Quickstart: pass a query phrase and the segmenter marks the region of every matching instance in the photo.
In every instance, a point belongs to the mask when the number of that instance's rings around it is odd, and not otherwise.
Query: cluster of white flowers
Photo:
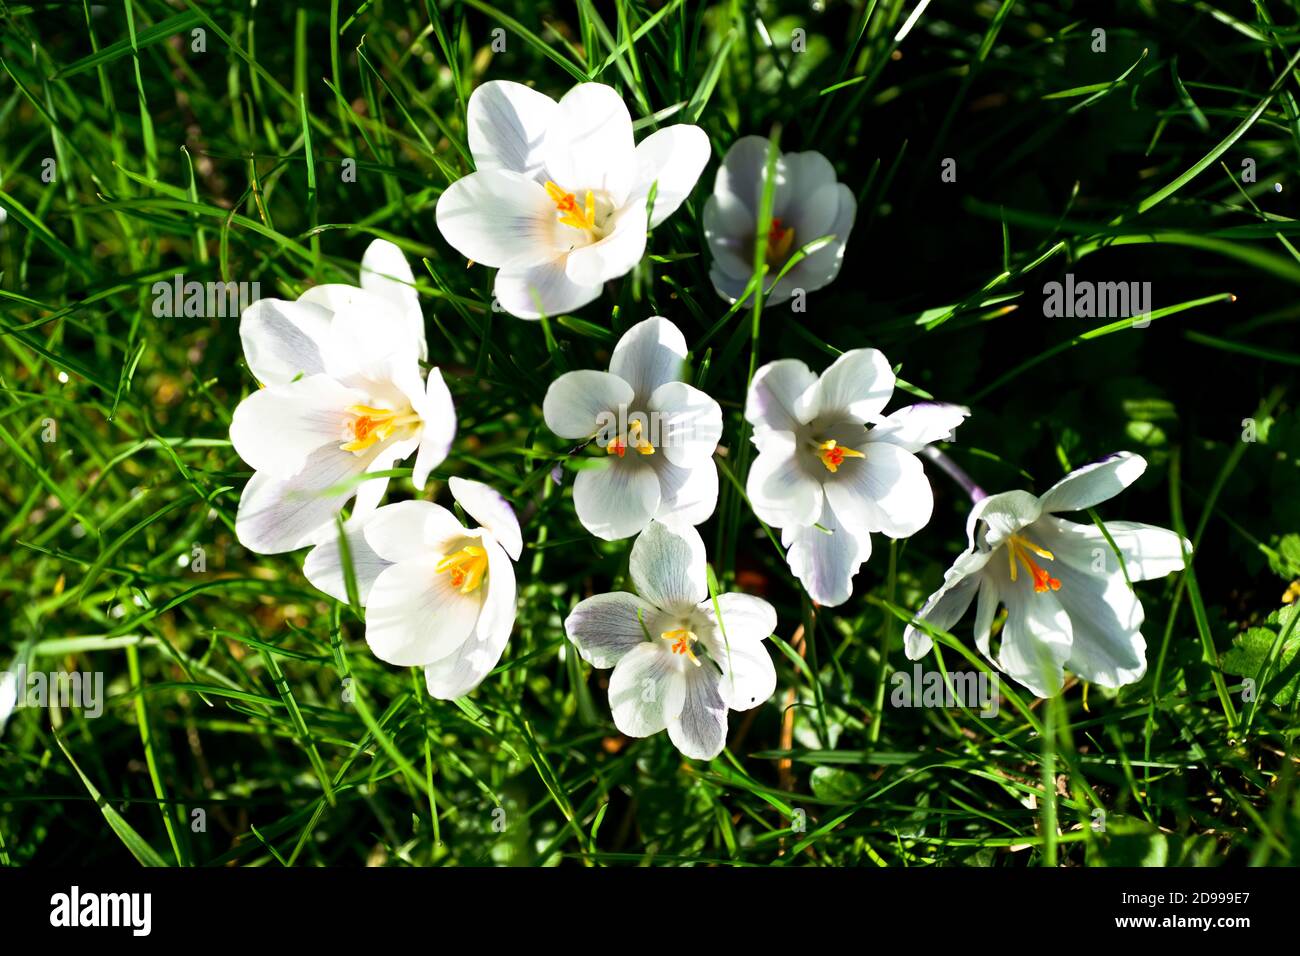
[[[457,427],[453,399],[437,365],[429,367],[423,320],[411,270],[396,245],[377,239],[362,258],[360,286],[317,285],[294,301],[263,299],[243,313],[241,335],[248,367],[262,385],[236,408],[230,431],[235,450],[255,470],[241,497],[235,528],[243,545],[265,555],[310,547],[303,573],[321,592],[366,608],[365,638],[376,657],[396,666],[422,666],[430,695],[449,700],[471,692],[497,666],[516,621],[515,570],[525,539],[509,501],[484,484],[452,476],[450,494],[479,526],[467,529],[449,510],[424,499],[380,505],[393,467],[414,455],[411,477],[417,491],[449,456]],[[611,353],[608,371],[572,370],[551,382],[541,410],[551,432],[589,452],[572,485],[575,516],[591,534],[608,541],[633,537],[629,573],[636,592],[600,593],[575,605],[563,625],[579,656],[597,668],[612,668],[608,701],[618,730],[637,738],[664,731],[685,756],[711,760],[726,747],[727,709],[748,710],[772,698],[778,677],[764,642],[778,627],[774,607],[751,594],[712,593],[704,544],[697,529],[717,508],[723,415],[719,402],[686,380],[690,350],[680,328],[654,315],[628,328]],[[499,307],[524,319],[577,309],[643,260],[648,233],[687,200],[711,155],[708,138],[697,126],[666,126],[636,144],[627,107],[611,87],[585,82],[557,102],[521,84],[491,81],[478,89],[468,103],[467,132],[476,171],[450,185],[437,202],[437,228],[461,255],[498,269],[493,290]],[[1040,696],[1060,692],[1064,668],[1110,688],[1138,680],[1146,670],[1141,606],[1129,583],[1181,569],[1190,544],[1170,531],[1132,523],[1072,524],[1055,513],[1091,508],[1136,480],[1146,463],[1124,452],[1078,470],[1038,497],[1020,491],[980,498],[969,518],[970,544],[905,632],[906,654],[915,660],[978,599],[975,643],[995,665]],[[745,484],[756,517],[779,529],[789,568],[815,603],[832,607],[848,600],[875,533],[907,539],[929,523],[934,499],[919,453],[950,434],[970,413],[960,406],[928,401],[884,413],[896,387],[893,368],[875,348],[843,352],[819,376],[795,358],[771,362],[754,374],[743,409],[757,453]],[[734,303],[753,291],[757,250],[766,249],[765,295],[770,303],[821,288],[838,275],[855,215],[854,197],[819,152],[778,154],[765,138],[745,136],[723,157],[701,217],[718,295]],[[990,644],[998,606],[1008,609],[996,654]],[[772,201],[766,243],[758,242],[765,195]]]

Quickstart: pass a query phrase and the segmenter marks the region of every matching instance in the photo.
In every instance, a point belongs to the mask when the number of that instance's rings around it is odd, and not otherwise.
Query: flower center
[[[1007,542],[1010,577],[1013,582],[1017,580],[1018,565],[1022,565],[1031,575],[1035,593],[1043,593],[1049,590],[1055,591],[1060,589],[1061,583],[1059,579],[1051,576],[1049,572],[1036,563],[1031,555],[1035,555],[1049,561],[1055,561],[1054,555],[1046,549],[1019,535],[1011,535]]]
[[[353,405],[345,409],[350,418],[344,425],[344,432],[352,438],[340,445],[342,450],[359,454],[377,443],[386,441],[399,432],[410,434],[422,419],[408,408],[405,412],[362,405]]]
[[[836,440],[828,440],[820,443],[817,447],[817,455],[827,470],[836,473],[846,458],[865,458],[864,453],[839,444]]]
[[[596,226],[595,218],[596,212],[596,205],[593,191],[587,189],[584,205],[580,207],[575,194],[567,192],[552,181],[547,181],[545,185],[546,192],[554,203],[559,214],[559,222],[572,228],[585,231],[594,231]]]
[[[644,438],[641,420],[633,420],[629,425],[626,437],[618,437],[610,441],[606,447],[607,454],[617,455],[620,459],[624,457],[629,447],[634,449],[641,455],[653,455],[656,450],[654,445],[648,440]]]
[[[452,586],[465,594],[469,594],[478,588],[486,578],[488,563],[486,550],[479,546],[467,546],[443,558],[436,566],[436,573],[449,573]]]
[[[685,628],[671,630],[661,633],[661,639],[671,642],[670,649],[674,655],[686,655],[696,667],[701,666],[701,662],[691,648],[691,644],[698,641],[697,635]]]
[[[769,266],[778,266],[784,264],[794,243],[795,231],[793,227],[785,227],[782,219],[774,217],[771,221],[766,252],[766,258]]]

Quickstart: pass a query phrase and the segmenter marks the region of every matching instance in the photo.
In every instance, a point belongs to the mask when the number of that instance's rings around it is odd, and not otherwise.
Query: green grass
[[[1292,864],[1300,859],[1295,614],[1277,612],[1300,588],[1300,429],[1294,416],[1300,328],[1298,6],[1295,2],[929,3],[901,41],[894,40],[916,7],[902,0],[808,3],[332,1],[258,5],[232,0],[0,3],[0,526],[0,666],[104,672],[108,699],[97,720],[76,709],[17,710],[0,737],[0,864],[492,864],[951,865]],[[751,449],[740,409],[754,367],[790,355],[821,368],[841,349],[880,347],[915,393],[972,406],[950,454],[987,490],[1045,489],[1071,464],[1127,447],[1152,462],[1144,479],[1100,514],[1179,528],[1198,544],[1188,572],[1137,586],[1147,611],[1148,676],[1116,693],[1075,683],[1046,703],[1007,682],[999,714],[889,706],[889,674],[907,668],[901,630],[964,542],[965,498],[934,469],[935,519],[910,541],[880,539],[846,606],[813,608],[742,498]],[[461,433],[433,488],[453,473],[489,482],[511,497],[525,521],[518,624],[498,670],[466,700],[430,700],[418,671],[389,667],[369,655],[359,615],[307,586],[298,554],[261,558],[238,546],[232,518],[249,471],[227,442],[231,410],[256,383],[243,365],[236,318],[155,318],[150,287],[160,279],[260,281],[263,296],[295,297],[314,282],[350,281],[372,236],[395,240],[416,266],[432,351],[456,397]],[[721,501],[703,531],[719,587],[762,594],[777,607],[778,694],[756,711],[731,715],[728,751],[707,765],[683,760],[664,735],[627,741],[610,722],[604,680],[569,649],[560,622],[578,599],[624,585],[630,542],[598,543],[575,521],[565,446],[543,427],[539,406],[549,381],[566,369],[603,366],[618,334],[650,313],[669,316],[686,331],[696,380],[724,406]],[[466,265],[440,238],[432,214],[442,188],[470,170],[463,120],[467,96],[485,79],[522,79],[555,96],[583,79],[617,85],[644,135],[663,122],[699,122],[716,154],[690,201],[652,234],[649,257],[581,313],[532,324],[490,311],[491,270]],[[798,313],[754,299],[729,309],[712,291],[699,217],[719,158],[738,136],[779,131],[782,150],[820,149],[860,200],[843,275]],[[1042,318],[1043,285],[1070,272],[1099,281],[1151,281],[1153,322]],[[940,640],[928,667],[989,670],[971,643],[969,619]],[[413,494],[405,467],[389,500]]]

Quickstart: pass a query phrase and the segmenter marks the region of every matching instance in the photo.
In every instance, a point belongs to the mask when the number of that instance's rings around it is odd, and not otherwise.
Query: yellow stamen
[[[1047,561],[1055,561],[1053,553],[1029,540],[1019,535],[1011,535],[1007,541],[1007,547],[1010,577],[1013,582],[1017,580],[1018,562],[1031,574],[1035,593],[1043,593],[1049,590],[1055,591],[1060,589],[1061,583],[1059,579],[1051,576],[1049,572],[1037,564],[1030,555],[1035,555]]]
[[[394,410],[361,405],[350,406],[345,410],[354,417],[346,426],[348,432],[352,433],[353,439],[341,445],[341,450],[357,453],[367,450],[376,443],[388,440],[399,429],[407,429],[421,421],[420,416],[411,412],[403,413]]]
[[[829,472],[836,473],[846,458],[865,458],[864,453],[858,451],[839,444],[836,440],[827,440],[819,444],[817,455]]]
[[[606,447],[607,454],[611,454],[623,458],[629,447],[634,448],[641,455],[653,455],[656,450],[653,444],[642,437],[642,422],[637,418],[630,423],[626,440],[622,438],[616,438],[608,443]]]
[[[589,190],[586,192],[584,208],[580,208],[575,194],[565,191],[552,181],[547,181],[544,188],[560,213],[559,222],[570,227],[581,230],[591,230],[595,228],[595,201],[593,191]]]
[[[771,221],[766,252],[767,261],[769,265],[778,266],[783,264],[788,257],[794,241],[795,231],[793,227],[784,227],[782,219],[774,217]]]
[[[666,631],[661,634],[661,639],[672,642],[671,650],[674,655],[686,655],[696,667],[701,666],[701,663],[691,648],[691,643],[698,641],[697,635],[685,628],[679,628],[670,631]]]
[[[477,546],[468,546],[441,559],[436,566],[436,573],[450,573],[450,580],[453,587],[466,594],[470,593],[481,585],[486,576],[488,564],[487,554],[484,548]]]

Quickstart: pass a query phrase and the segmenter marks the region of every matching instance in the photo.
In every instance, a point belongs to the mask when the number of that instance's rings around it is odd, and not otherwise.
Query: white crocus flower
[[[455,414],[451,396],[436,366],[422,379],[419,359],[426,354],[422,318],[410,270],[398,247],[376,239],[363,257],[360,288],[343,285],[317,285],[294,301],[263,298],[244,311],[239,329],[248,366],[264,387],[244,399],[234,413],[229,435],[236,451],[256,471],[242,494],[235,522],[240,542],[258,553],[288,552],[312,543],[322,526],[332,526],[334,515],[355,495],[354,515],[361,516],[376,507],[387,486],[387,477],[360,480],[368,473],[383,472],[414,453],[413,481],[421,489],[429,473],[447,457],[455,430]]]
[[[480,526],[466,529],[449,510],[423,499],[383,506],[361,520],[353,519],[343,526],[358,595],[366,610],[366,640],[375,656],[391,665],[424,667],[428,693],[439,699],[453,699],[471,692],[498,663],[516,619],[516,580],[513,562],[520,557],[523,545],[521,529],[511,506],[501,495],[483,483],[452,477],[448,483],[454,498]],[[322,531],[318,545],[308,556],[303,570],[314,586],[344,602],[348,599],[336,528],[331,536]]]
[[[19,691],[19,677],[21,672],[17,667],[18,662],[15,658],[13,670],[0,671],[0,734],[2,734],[8,721],[17,707]]]
[[[718,755],[726,745],[727,709],[749,710],[771,698],[776,686],[775,669],[763,641],[775,631],[776,613],[768,602],[743,593],[725,593],[709,598],[705,550],[697,530],[687,526],[671,526],[655,521],[635,540],[630,557],[630,573],[638,594],[619,592],[600,594],[580,602],[567,617],[564,628],[583,659],[598,668],[614,668],[607,687],[614,723],[626,736],[646,737],[666,729],[674,745],[687,757],[708,760]]]
[[[810,292],[823,288],[837,278],[856,213],[856,200],[848,187],[838,182],[834,168],[823,154],[813,151],[777,155],[774,170],[773,200],[766,256],[769,273],[766,301],[773,304],[791,298],[796,289]],[[716,174],[714,190],[704,205],[703,228],[713,259],[710,277],[717,292],[731,303],[740,298],[753,277],[756,237],[766,176],[769,139],[749,135],[733,143]],[[833,238],[804,257],[777,282],[776,277],[800,248],[828,236]]]
[[[547,426],[560,438],[595,441],[605,451],[604,461],[578,472],[572,493],[578,518],[590,533],[607,540],[623,539],[641,532],[653,518],[692,525],[703,523],[713,513],[718,497],[718,470],[712,458],[722,431],[721,408],[709,395],[681,381],[687,350],[682,332],[669,320],[655,316],[636,324],[621,337],[612,354],[609,371],[584,370],[565,373],[550,384],[542,406]]]
[[[943,584],[915,616],[935,629],[950,630],[978,596],[974,633],[978,649],[999,668],[1041,698],[1061,692],[1064,668],[1103,687],[1116,688],[1140,680],[1146,669],[1146,643],[1140,631],[1144,618],[1143,606],[1128,582],[1158,578],[1183,568],[1191,543],[1169,530],[1140,523],[1105,521],[1105,532],[1093,524],[1079,524],[1057,517],[1058,513],[1086,510],[1116,495],[1145,472],[1146,460],[1125,451],[1072,471],[1041,496],[1016,490],[978,500],[968,520],[969,546],[946,573]],[[907,656],[914,661],[929,652],[933,640],[921,630],[909,625],[904,637]],[[999,604],[1008,609],[996,655],[991,650],[992,628]]]
[[[710,155],[708,137],[698,126],[682,124],[661,128],[636,145],[628,109],[615,89],[595,82],[576,85],[558,102],[518,82],[492,81],[475,90],[467,106],[468,144],[478,170],[450,185],[437,202],[436,222],[445,239],[466,258],[499,269],[493,291],[498,303],[507,312],[526,319],[573,310],[598,298],[605,282],[628,273],[644,256],[647,231],[671,216],[694,187]],[[652,211],[646,208],[652,188],[655,196]]]
[[[939,403],[922,403],[902,408],[885,417],[880,416],[894,389],[895,377],[882,352],[870,348],[845,352],[818,377],[799,360],[780,360],[759,368],[749,388],[745,415],[754,428],[752,439],[759,452],[748,474],[747,495],[758,518],[781,529],[789,565],[814,600],[829,607],[841,604],[851,596],[851,580],[871,553],[870,533],[879,532],[893,538],[906,538],[926,526],[934,505],[931,487],[915,451],[950,434],[969,412],[963,407]]]

